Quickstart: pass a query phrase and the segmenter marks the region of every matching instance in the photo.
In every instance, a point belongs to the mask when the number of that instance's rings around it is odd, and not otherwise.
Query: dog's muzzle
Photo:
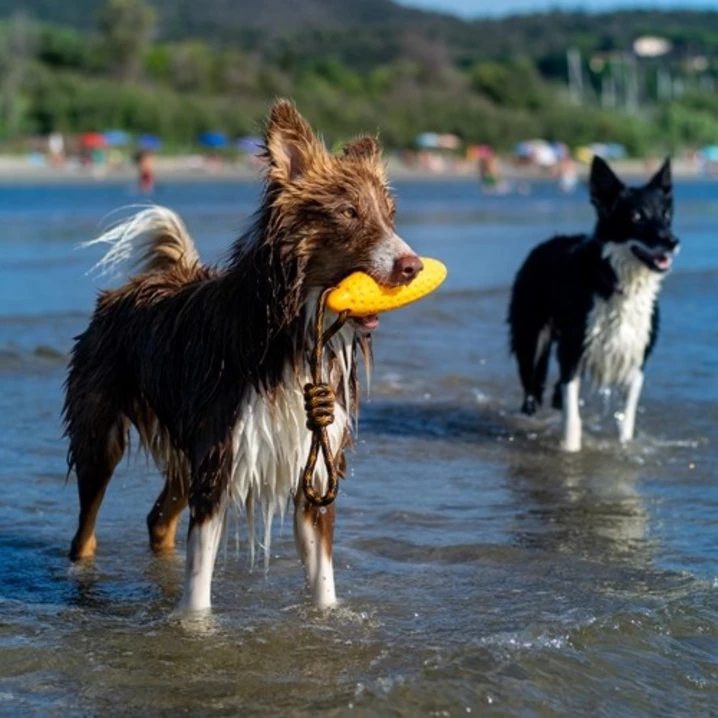
[[[652,270],[662,273],[668,272],[671,269],[674,257],[678,253],[680,246],[680,242],[676,236],[669,232],[659,233],[658,242],[655,246],[650,247],[639,241],[633,241],[630,245],[631,250],[636,257]]]

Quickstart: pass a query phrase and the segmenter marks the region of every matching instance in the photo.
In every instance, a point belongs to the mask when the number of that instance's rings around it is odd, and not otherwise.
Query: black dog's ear
[[[592,162],[590,176],[590,188],[591,202],[596,209],[600,217],[605,216],[613,207],[620,194],[626,187],[601,157],[595,155]]]
[[[660,168],[652,178],[650,181],[648,186],[652,188],[661,190],[667,198],[672,199],[673,190],[672,179],[671,164],[670,157],[667,157]]]

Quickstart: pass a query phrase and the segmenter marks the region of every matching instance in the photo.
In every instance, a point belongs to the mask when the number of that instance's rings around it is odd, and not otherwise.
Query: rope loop
[[[314,331],[315,347],[310,359],[312,381],[304,386],[305,411],[307,418],[306,426],[312,433],[312,441],[302,480],[303,492],[308,502],[316,506],[326,506],[333,502],[338,492],[338,473],[331,450],[327,429],[334,421],[336,395],[331,386],[322,380],[323,351],[325,346],[342,327],[347,320],[348,312],[342,312],[332,326],[325,331],[324,326],[325,302],[332,288],[324,291],[318,300]],[[327,472],[327,492],[323,496],[315,491],[313,484],[314,475],[320,449],[322,453]]]

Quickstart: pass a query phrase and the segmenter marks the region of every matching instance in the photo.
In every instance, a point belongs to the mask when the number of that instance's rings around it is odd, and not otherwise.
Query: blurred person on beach
[[[54,132],[49,135],[47,143],[48,153],[51,167],[60,168],[64,162],[65,157],[64,148],[64,138],[62,134],[58,132]]]
[[[506,181],[501,179],[499,160],[495,151],[490,146],[482,145],[477,148],[477,153],[478,159],[477,166],[480,184],[481,188],[484,193],[493,193],[504,194],[510,191],[510,186]]]
[[[561,158],[558,165],[558,181],[560,190],[565,193],[571,193],[575,190],[578,183],[578,176],[576,164],[572,157],[568,154]]]
[[[483,189],[493,189],[499,184],[499,170],[496,156],[491,147],[483,145],[478,148],[478,161],[477,166],[480,183]]]
[[[146,194],[150,193],[154,190],[155,184],[155,174],[154,157],[153,153],[147,150],[140,150],[136,156],[136,161],[138,172],[138,184],[140,192]]]

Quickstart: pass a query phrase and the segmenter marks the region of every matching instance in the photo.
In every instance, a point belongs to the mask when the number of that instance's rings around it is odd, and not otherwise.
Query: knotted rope
[[[317,306],[314,331],[315,346],[310,358],[310,366],[312,381],[304,386],[305,411],[307,418],[306,426],[312,433],[312,441],[302,480],[303,493],[310,503],[318,507],[326,506],[333,502],[338,492],[338,475],[330,445],[327,428],[334,420],[335,393],[329,384],[322,381],[323,349],[345,323],[348,316],[348,311],[340,313],[337,320],[324,332],[325,302],[332,288],[324,291],[320,297]],[[327,493],[322,496],[315,491],[313,483],[315,469],[320,447],[322,452],[327,472]]]

